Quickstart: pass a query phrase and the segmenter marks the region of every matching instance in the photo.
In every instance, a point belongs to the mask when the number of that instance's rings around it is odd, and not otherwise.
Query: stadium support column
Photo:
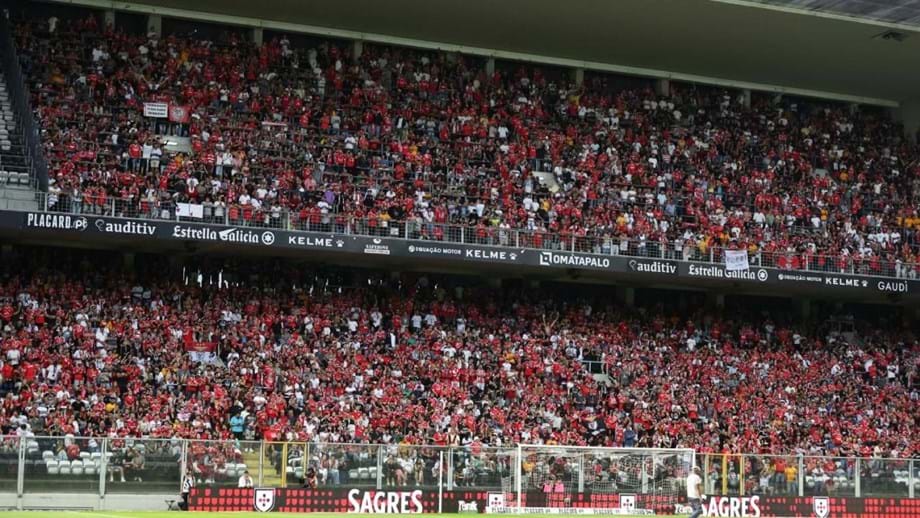
[[[572,79],[575,85],[579,87],[583,85],[584,79],[584,69],[579,67],[572,70]]]
[[[721,309],[725,307],[725,295],[722,293],[715,293],[711,292],[706,294],[707,306]]]
[[[359,40],[355,40],[352,44],[352,58],[356,63],[360,59],[363,53],[363,41]]]
[[[252,40],[256,47],[261,47],[263,43],[263,36],[264,36],[262,27],[254,27],[252,30]]]
[[[127,252],[122,255],[123,260],[123,264],[126,269],[133,272],[135,265],[135,254],[132,252]]]
[[[522,502],[523,498],[522,493],[522,479],[523,475],[522,464],[523,460],[521,444],[517,444],[517,453],[515,465],[515,480],[516,504],[518,511],[520,511],[522,507]]]
[[[443,511],[443,485],[444,463],[444,452],[442,449],[439,453],[438,474],[438,512],[440,515]]]
[[[617,286],[615,290],[616,300],[621,304],[627,307],[634,307],[635,303],[635,288],[631,287],[623,286]]]
[[[485,64],[485,71],[487,75],[490,79],[494,75],[495,69],[495,59],[490,57]]]
[[[801,319],[809,319],[811,312],[811,300],[804,298],[797,298],[796,301],[797,311],[799,312]]]
[[[751,104],[751,89],[743,89],[741,97],[743,107],[750,108]]]
[[[115,20],[116,14],[114,9],[104,10],[104,26],[114,28],[115,24]]]
[[[915,488],[916,482],[915,480],[916,476],[915,472],[916,466],[915,459],[908,460],[908,487],[909,491],[908,498],[915,498]]]
[[[664,97],[670,97],[670,79],[658,79],[655,83],[655,90],[658,95]]]
[[[152,14],[148,16],[148,33],[152,33],[159,38],[162,36],[162,17],[156,14]]]
[[[900,106],[892,111],[893,117],[904,125],[906,138],[912,143],[918,142],[918,131],[920,131],[920,98],[916,98],[901,102]]]
[[[861,461],[859,457],[855,458],[854,481],[854,496],[857,498],[861,497]]]
[[[24,483],[26,454],[26,444],[27,440],[26,437],[21,437],[17,439],[19,441],[17,453],[18,457],[17,466],[17,509],[22,510],[23,508]]]

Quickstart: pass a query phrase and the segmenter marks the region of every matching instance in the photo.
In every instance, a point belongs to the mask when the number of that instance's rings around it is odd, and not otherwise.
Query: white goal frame
[[[516,500],[514,503],[516,512],[510,514],[521,514],[527,512],[523,505],[523,498],[525,491],[523,482],[525,475],[522,470],[522,465],[525,459],[525,455],[529,455],[535,452],[543,452],[550,453],[555,452],[564,453],[581,452],[585,453],[634,455],[653,459],[662,456],[678,456],[683,464],[687,474],[696,463],[696,451],[690,448],[640,448],[618,447],[575,446],[555,445],[524,444],[517,444],[517,458],[514,470],[514,488]],[[630,494],[646,494],[639,491],[630,491]]]

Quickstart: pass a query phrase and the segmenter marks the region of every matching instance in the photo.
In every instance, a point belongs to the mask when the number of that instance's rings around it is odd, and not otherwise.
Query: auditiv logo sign
[[[676,263],[655,260],[651,261],[637,260],[630,260],[628,263],[629,270],[637,272],[673,275],[677,274],[678,267]]]
[[[110,222],[101,219],[97,219],[94,224],[99,231],[105,233],[111,233],[129,235],[153,236],[156,231],[156,226],[143,222],[130,221],[116,222]]]

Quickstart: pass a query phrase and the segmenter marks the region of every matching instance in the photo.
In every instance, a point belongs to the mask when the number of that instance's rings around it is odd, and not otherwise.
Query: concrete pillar
[[[797,309],[802,319],[805,320],[809,319],[811,314],[811,302],[809,299],[801,298],[797,298],[796,303]]]
[[[252,41],[256,46],[261,47],[263,43],[263,27],[254,27],[252,30]]]
[[[655,90],[658,95],[664,97],[670,97],[670,83],[669,79],[658,79],[655,83]]]
[[[363,41],[355,40],[352,46],[352,57],[354,61],[358,61],[363,53]]]
[[[750,108],[751,104],[751,91],[748,89],[744,89],[742,92],[742,105],[746,108]]]
[[[574,84],[579,87],[583,85],[584,77],[584,68],[576,68],[572,70],[572,76]]]
[[[494,58],[489,58],[486,62],[485,67],[485,71],[487,75],[491,78],[493,75],[495,71],[495,62]]]
[[[162,18],[160,15],[152,14],[148,16],[148,33],[152,33],[158,38],[162,36]]]
[[[860,105],[856,103],[852,103],[848,106],[850,115],[855,115],[859,112],[860,106]]]
[[[725,305],[725,295],[721,293],[707,293],[707,304],[708,306],[720,309],[724,309]]]
[[[918,131],[920,131],[920,98],[906,100],[901,103],[900,107],[891,110],[893,117],[904,125],[905,132],[905,136],[910,142],[915,143],[918,141]]]
[[[114,27],[115,23],[115,17],[116,15],[114,10],[104,10],[104,26],[109,27]]]
[[[615,295],[617,302],[627,307],[634,307],[635,303],[635,288],[631,287],[621,286],[617,286],[615,289]]]

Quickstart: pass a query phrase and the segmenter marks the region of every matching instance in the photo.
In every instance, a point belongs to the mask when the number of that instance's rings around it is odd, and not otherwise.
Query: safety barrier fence
[[[50,492],[105,494],[178,493],[186,472],[199,487],[234,488],[243,485],[267,488],[286,488],[391,490],[410,488],[450,491],[474,490],[514,493],[542,490],[550,478],[583,488],[627,489],[636,493],[651,492],[652,474],[663,470],[651,461],[667,466],[674,485],[667,490],[677,495],[692,462],[702,468],[705,493],[714,496],[816,496],[913,498],[920,487],[920,459],[702,453],[676,456],[688,450],[608,449],[573,448],[562,453],[559,447],[519,446],[493,447],[475,445],[459,446],[215,440],[8,436],[0,438],[0,493],[28,494]],[[632,469],[636,487],[627,486],[623,475]],[[561,471],[550,471],[563,460]],[[675,452],[667,461],[655,460]]]
[[[488,226],[474,226],[427,222],[419,219],[395,220],[388,217],[362,218],[338,214],[304,214],[279,208],[254,209],[250,206],[211,204],[197,205],[191,214],[187,205],[168,200],[143,200],[105,197],[76,198],[61,194],[36,192],[38,209],[45,212],[137,219],[213,224],[237,227],[325,233],[429,241],[433,244],[450,243],[552,251],[718,264],[725,263],[725,252],[730,249],[717,244],[709,246],[681,239],[661,240],[647,240],[595,235],[580,235]],[[758,250],[749,253],[749,267],[764,267],[796,272],[862,275],[887,278],[920,279],[920,264],[874,257],[858,259],[851,255],[824,254],[819,251],[774,251]]]

